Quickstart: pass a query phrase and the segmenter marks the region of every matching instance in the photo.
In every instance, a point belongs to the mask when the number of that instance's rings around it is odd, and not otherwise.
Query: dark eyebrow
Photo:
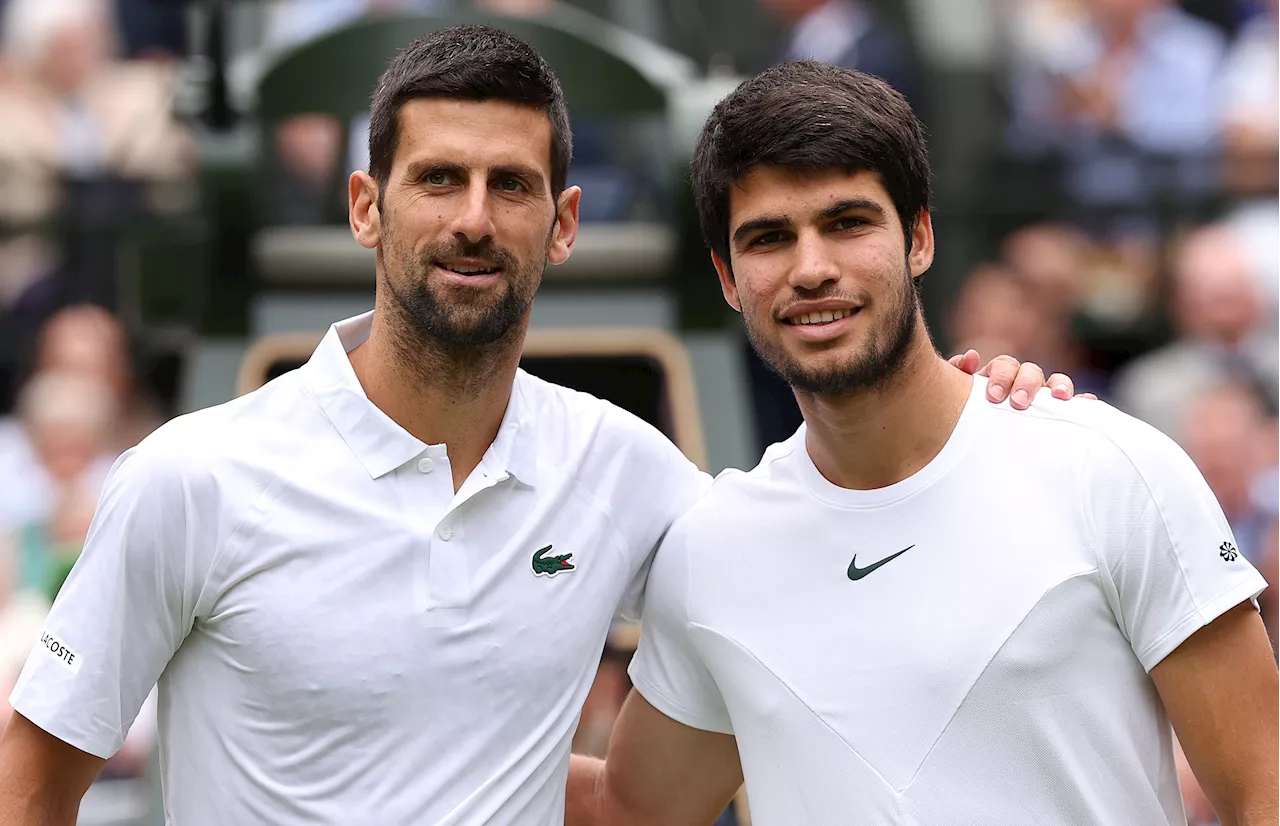
[[[884,217],[884,210],[877,202],[869,199],[856,198],[840,201],[816,214],[816,218],[820,221],[830,220],[850,211],[857,210],[872,213],[878,218]],[[738,226],[733,235],[735,245],[740,244],[751,234],[760,231],[774,231],[785,229],[792,224],[786,216],[772,216],[749,220]]]
[[[738,226],[733,235],[735,245],[742,243],[748,235],[761,230],[780,230],[790,226],[790,221],[785,217],[763,217],[747,221]]]
[[[465,174],[465,169],[460,165],[444,162],[428,160],[413,161],[407,166],[405,174],[408,180],[415,181],[430,171],[443,171],[462,178]]]
[[[876,202],[869,199],[851,199],[839,202],[819,212],[817,216],[819,220],[829,220],[851,210],[860,210],[873,213],[878,217],[883,217],[885,210]]]

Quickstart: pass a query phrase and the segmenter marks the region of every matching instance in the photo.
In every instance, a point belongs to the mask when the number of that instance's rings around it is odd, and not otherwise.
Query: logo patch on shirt
[[[548,545],[534,552],[532,559],[532,568],[534,575],[552,577],[558,574],[576,570],[576,568],[571,562],[572,553],[560,555],[546,555],[554,546]]]
[[[1219,554],[1225,561],[1230,562],[1235,561],[1238,556],[1238,551],[1232,542],[1227,541],[1222,543],[1219,547]]]
[[[857,581],[866,576],[890,561],[912,549],[913,545],[882,559],[875,563],[863,568],[856,567],[856,553],[847,570],[848,578],[853,581]]]
[[[78,674],[81,664],[81,657],[50,631],[43,631],[40,640],[40,645],[47,653],[57,659],[74,674]]]

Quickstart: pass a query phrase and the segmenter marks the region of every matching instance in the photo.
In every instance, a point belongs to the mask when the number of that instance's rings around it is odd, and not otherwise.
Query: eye
[[[497,185],[500,190],[506,192],[517,192],[526,191],[527,188],[523,182],[516,178],[505,178],[498,181]]]
[[[867,224],[863,219],[854,217],[843,217],[836,220],[833,224],[833,228],[839,230],[855,229]]]
[[[778,231],[770,231],[753,238],[749,245],[753,247],[760,246],[764,246],[777,243],[782,240],[782,233]]]
[[[422,180],[433,186],[443,186],[448,184],[450,180],[450,176],[447,172],[440,170],[433,170],[428,172],[423,176]]]

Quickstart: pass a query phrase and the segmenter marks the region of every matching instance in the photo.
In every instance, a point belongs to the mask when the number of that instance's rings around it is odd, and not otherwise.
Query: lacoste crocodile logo
[[[552,577],[558,574],[572,571],[576,569],[570,560],[573,554],[569,553],[560,555],[545,555],[552,549],[553,545],[548,545],[534,552],[532,559],[532,571],[537,576],[543,576]]]

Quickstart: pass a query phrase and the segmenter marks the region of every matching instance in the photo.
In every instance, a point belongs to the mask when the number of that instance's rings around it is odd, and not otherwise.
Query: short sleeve
[[[711,477],[699,469],[669,440],[655,429],[636,420],[637,437],[630,442],[627,463],[628,473],[641,477],[633,480],[644,499],[636,501],[621,515],[615,506],[615,516],[627,526],[624,530],[639,546],[634,549],[636,566],[619,604],[615,619],[632,623],[640,618],[646,585],[657,546],[675,520],[702,498],[710,485]],[[646,515],[643,524],[635,520],[642,511]]]
[[[202,552],[200,537],[215,533],[197,517],[201,496],[176,462],[146,442],[121,456],[108,476],[82,552],[62,587],[12,693],[10,703],[16,711],[47,732],[84,751],[106,759],[118,750],[153,686],[191,627],[195,602],[207,571],[209,554]]]
[[[687,608],[689,585],[688,536],[678,520],[655,556],[645,595],[640,644],[628,671],[635,688],[653,706],[668,717],[694,728],[732,735],[732,727],[723,698],[692,637]]]
[[[1144,423],[1126,417],[1113,442],[1100,442],[1086,459],[1085,485],[1105,575],[1112,589],[1113,609],[1140,662],[1149,671],[1195,632],[1240,603],[1256,598],[1267,584],[1240,552],[1221,506],[1191,459],[1168,437]]]

